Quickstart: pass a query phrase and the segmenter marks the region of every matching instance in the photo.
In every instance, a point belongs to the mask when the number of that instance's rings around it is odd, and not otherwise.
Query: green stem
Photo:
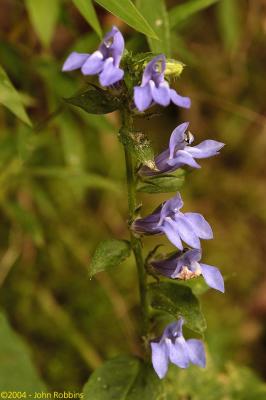
[[[129,221],[132,222],[136,216],[137,203],[136,190],[135,159],[135,158],[129,145],[130,141],[129,135],[133,133],[133,118],[129,110],[122,110],[122,127],[120,132],[125,154],[126,170],[128,197]],[[147,283],[147,276],[142,253],[142,244],[140,239],[138,238],[131,232],[130,235],[131,244],[134,254],[138,275],[141,310],[141,334],[145,344],[145,339],[147,335],[149,318],[148,317],[148,312]]]

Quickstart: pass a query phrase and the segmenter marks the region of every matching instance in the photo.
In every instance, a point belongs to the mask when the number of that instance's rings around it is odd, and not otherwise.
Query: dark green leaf
[[[180,189],[183,185],[185,180],[185,171],[179,168],[174,174],[153,176],[142,180],[138,183],[137,189],[139,192],[154,193],[162,193],[175,192]]]
[[[168,15],[166,7],[164,0],[137,0],[137,6],[143,15],[149,23],[157,35],[159,40],[148,38],[149,45],[151,50],[156,53],[163,53],[167,56],[170,56],[171,52],[171,48],[170,31]]]
[[[46,390],[44,383],[42,382],[33,366],[30,358],[28,349],[17,334],[10,328],[6,318],[3,314],[0,314],[0,391],[17,391],[21,392],[27,391],[30,393],[37,392],[41,392],[42,390]]]
[[[33,26],[39,38],[44,46],[48,46],[49,45],[53,35],[60,9],[60,0],[55,0],[51,1],[45,0],[26,0],[26,4],[27,10]]]
[[[162,394],[161,389],[161,383],[150,366],[145,364],[136,358],[125,356],[121,356],[108,361],[94,372],[85,386],[83,390],[84,394],[84,400],[158,400]]]
[[[128,257],[129,257],[131,250],[129,241],[121,240],[111,239],[109,240],[105,240],[99,243],[94,253],[91,261],[89,270],[90,276],[92,276],[99,272],[103,271],[118,265]]]
[[[119,108],[119,100],[113,97],[105,90],[99,88],[95,89],[90,89],[82,93],[72,97],[64,99],[67,103],[74,105],[83,109],[88,113],[95,114],[106,114],[114,111]]]
[[[25,123],[31,126],[31,122],[25,110],[21,100],[21,97],[12,84],[3,68],[0,65],[0,103],[6,107],[20,119]]]
[[[102,35],[102,31],[99,22],[98,18],[91,0],[72,0],[75,5],[86,20],[95,31],[101,38]]]
[[[118,17],[136,30],[143,33],[149,37],[153,38],[158,39],[155,33],[146,20],[135,6],[130,0],[94,0],[99,4],[108,11]]]
[[[173,28],[178,28],[178,24],[182,22],[194,14],[195,14],[208,7],[220,0],[191,0],[179,5],[178,5],[174,7],[169,11],[170,27]]]
[[[175,283],[167,282],[149,284],[149,291],[152,307],[166,312],[172,315],[176,318],[183,316],[188,327],[193,331],[201,333],[206,329],[206,322],[201,310],[200,305],[198,300],[189,287]]]

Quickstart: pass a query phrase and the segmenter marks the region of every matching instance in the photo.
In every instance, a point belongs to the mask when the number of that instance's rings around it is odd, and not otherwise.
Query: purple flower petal
[[[179,168],[180,166],[185,165],[192,166],[190,167],[197,168],[201,168],[201,167],[194,159],[191,154],[190,154],[184,150],[178,150],[176,154],[176,157],[167,161],[167,164],[173,167]]]
[[[194,232],[198,235],[197,236],[203,239],[212,239],[213,237],[213,233],[211,228],[209,224],[202,215],[198,213],[188,212],[184,214],[186,218],[189,221],[193,227]]]
[[[200,241],[198,237],[194,232],[194,228],[184,216],[185,215],[176,215],[175,218],[176,223],[176,227],[180,236],[183,241],[192,247],[198,249],[202,248],[201,247]]]
[[[183,250],[183,246],[178,233],[175,222],[173,221],[169,218],[165,219],[163,223],[164,224],[160,226],[160,230],[163,231],[171,243],[178,248],[178,249]]]
[[[193,147],[191,147],[187,146],[186,149],[193,157],[201,159],[201,158],[205,158],[217,155],[219,154],[219,151],[224,145],[225,144],[214,140],[206,140]]]
[[[91,75],[98,74],[102,69],[104,64],[103,60],[103,56],[101,52],[100,51],[96,51],[90,55],[87,60],[83,65],[81,69],[82,73],[85,75]]]
[[[167,82],[161,83],[157,88],[155,84],[151,79],[149,82],[149,83],[153,100],[156,101],[154,102],[163,106],[168,106],[170,102],[169,87],[169,86]]]
[[[189,97],[184,97],[179,95],[174,89],[170,89],[170,96],[173,103],[181,107],[186,108],[190,108],[191,106],[191,101]]]
[[[148,84],[144,86],[136,86],[134,89],[134,100],[135,104],[139,111],[143,111],[147,109],[150,105],[152,101],[152,97],[150,89],[150,87]]]
[[[194,339],[190,339],[186,341],[188,352],[189,358],[191,362],[192,363],[201,367],[205,367],[206,365],[206,359],[205,352],[203,344],[200,340]]]
[[[112,58],[108,58],[104,63],[103,69],[99,76],[99,79],[102,86],[108,86],[113,84],[119,81],[123,78],[124,72],[123,70],[114,66]]]
[[[223,293],[224,293],[225,289],[224,288],[224,281],[222,276],[218,268],[205,264],[200,263],[201,269],[202,274],[204,279],[208,285],[209,286]]]
[[[85,53],[82,53],[72,52],[68,57],[63,65],[62,70],[63,71],[71,71],[79,68],[83,65],[90,55]]]
[[[183,265],[189,265],[193,262],[197,262],[200,261],[201,257],[201,250],[197,249],[191,249],[189,250],[188,250],[181,256],[184,261],[183,260]]]
[[[155,371],[161,380],[166,375],[168,368],[168,349],[166,343],[164,342],[161,343],[151,342],[152,357],[152,361],[153,367]]]
[[[161,224],[164,219],[165,218],[173,213],[177,212],[182,208],[184,204],[181,197],[180,193],[177,193],[174,197],[166,201],[163,205],[161,209],[160,215],[160,219],[159,224]]]
[[[113,37],[113,43],[111,47],[114,60],[114,66],[118,68],[124,51],[124,40],[123,36],[119,30],[115,27],[113,27],[113,30],[116,30],[116,32]]]
[[[149,62],[145,68],[143,73],[141,86],[142,86],[146,85],[150,80],[156,81],[154,82],[158,84],[164,81],[164,72],[166,64],[165,56],[163,55],[158,55]]]
[[[189,123],[190,122],[185,122],[176,127],[172,133],[170,138],[169,145],[169,157],[170,159],[174,157],[174,154],[176,146],[177,146],[182,149],[185,147],[185,133],[188,127]]]
[[[169,358],[171,362],[181,368],[187,368],[189,365],[189,357],[188,355],[186,343],[184,338],[182,337],[178,337],[173,345],[172,341],[168,342]]]

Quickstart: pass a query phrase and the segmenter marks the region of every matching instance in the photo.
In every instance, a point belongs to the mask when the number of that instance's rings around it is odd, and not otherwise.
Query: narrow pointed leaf
[[[14,114],[25,123],[31,127],[31,122],[28,116],[22,103],[21,98],[19,94],[14,87],[3,68],[0,65],[0,103],[6,107]]]
[[[48,47],[50,43],[53,36],[59,13],[60,9],[60,0],[54,0],[50,1],[46,0],[26,0],[26,5],[29,16],[34,29],[40,40],[45,47]]]
[[[170,26],[169,21],[168,14],[164,0],[137,0],[136,4],[138,8],[141,12],[157,35],[159,40],[148,37],[148,41],[151,51],[158,53],[163,53],[167,56],[171,56],[171,49]]]
[[[75,106],[80,107],[88,113],[95,114],[106,114],[114,111],[118,109],[120,105],[118,98],[113,97],[105,90],[99,88],[95,89],[90,89],[82,93],[77,95],[70,98],[63,99],[68,103]]]
[[[72,0],[75,5],[82,15],[86,20],[89,24],[95,31],[98,35],[100,37],[102,36],[102,32],[98,18],[91,0]]]
[[[136,30],[148,36],[156,39],[157,35],[156,34],[143,16],[140,12],[135,6],[132,1],[128,0],[94,0],[101,6],[114,15],[118,17]]]
[[[160,400],[162,393],[162,386],[161,382],[149,365],[145,364],[137,358],[128,356],[120,356],[105,363],[92,374],[89,380],[83,389],[84,396],[84,400],[141,400]]]
[[[189,287],[175,283],[165,282],[149,284],[149,293],[152,307],[156,309],[164,311],[172,315],[176,318],[183,316],[186,322],[186,325],[192,330],[201,333],[206,329],[206,322],[201,310],[199,302],[197,298]]]
[[[90,276],[92,276],[99,272],[109,269],[118,265],[130,256],[131,249],[129,241],[123,240],[109,239],[111,240],[105,240],[99,243],[95,250],[90,264],[89,271]]]
[[[189,17],[214,4],[218,1],[221,1],[219,0],[191,0],[174,7],[169,11],[170,27],[173,28],[178,28],[178,24],[184,21],[189,18]]]

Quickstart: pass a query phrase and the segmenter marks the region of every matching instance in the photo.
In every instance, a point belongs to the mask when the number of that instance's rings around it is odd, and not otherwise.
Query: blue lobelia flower
[[[118,28],[114,26],[111,31],[106,34],[97,51],[91,54],[72,52],[66,60],[62,69],[64,71],[69,71],[81,68],[81,72],[85,75],[90,75],[99,74],[99,79],[102,86],[109,86],[121,80],[124,76],[124,72],[119,66],[124,49],[124,40],[122,35]]]
[[[140,169],[139,174],[149,176],[158,174],[171,172],[185,165],[195,168],[200,168],[200,165],[194,159],[201,159],[211,157],[219,154],[219,151],[225,144],[214,140],[206,140],[195,146],[191,146],[194,140],[193,136],[190,132],[186,133],[189,123],[185,122],[175,128],[171,135],[169,143],[169,148],[154,158],[157,170],[152,170],[145,166]]]
[[[197,249],[201,249],[200,239],[212,239],[213,235],[211,227],[201,214],[189,212],[183,214],[180,210],[183,206],[183,202],[179,193],[171,199],[163,203],[151,214],[143,218],[137,218],[132,224],[131,228],[137,233],[151,235],[164,233],[167,237],[178,249],[183,250],[182,240],[190,246]]]
[[[139,111],[143,111],[147,109],[153,102],[159,104],[163,106],[168,106],[171,101],[178,106],[186,108],[190,108],[191,102],[189,98],[180,96],[175,90],[170,88],[168,82],[164,79],[164,74],[166,66],[166,60],[164,55],[159,55],[149,62],[146,67],[143,74],[141,85],[134,88],[134,100],[135,104]]]
[[[157,341],[151,341],[152,359],[152,363],[155,371],[161,380],[166,375],[168,368],[169,361],[181,368],[187,368],[191,363],[205,368],[206,363],[206,359],[204,347],[202,341],[195,339],[189,339],[187,340],[183,337],[182,328],[184,321],[182,317],[178,321],[170,324],[166,327],[161,338]]]
[[[157,272],[169,278],[186,280],[194,278],[202,275],[208,286],[224,293],[224,281],[222,276],[218,268],[205,264],[199,262],[201,259],[201,251],[197,249],[190,249],[185,251],[182,253],[176,253],[165,259],[157,260],[152,260],[150,263]]]

